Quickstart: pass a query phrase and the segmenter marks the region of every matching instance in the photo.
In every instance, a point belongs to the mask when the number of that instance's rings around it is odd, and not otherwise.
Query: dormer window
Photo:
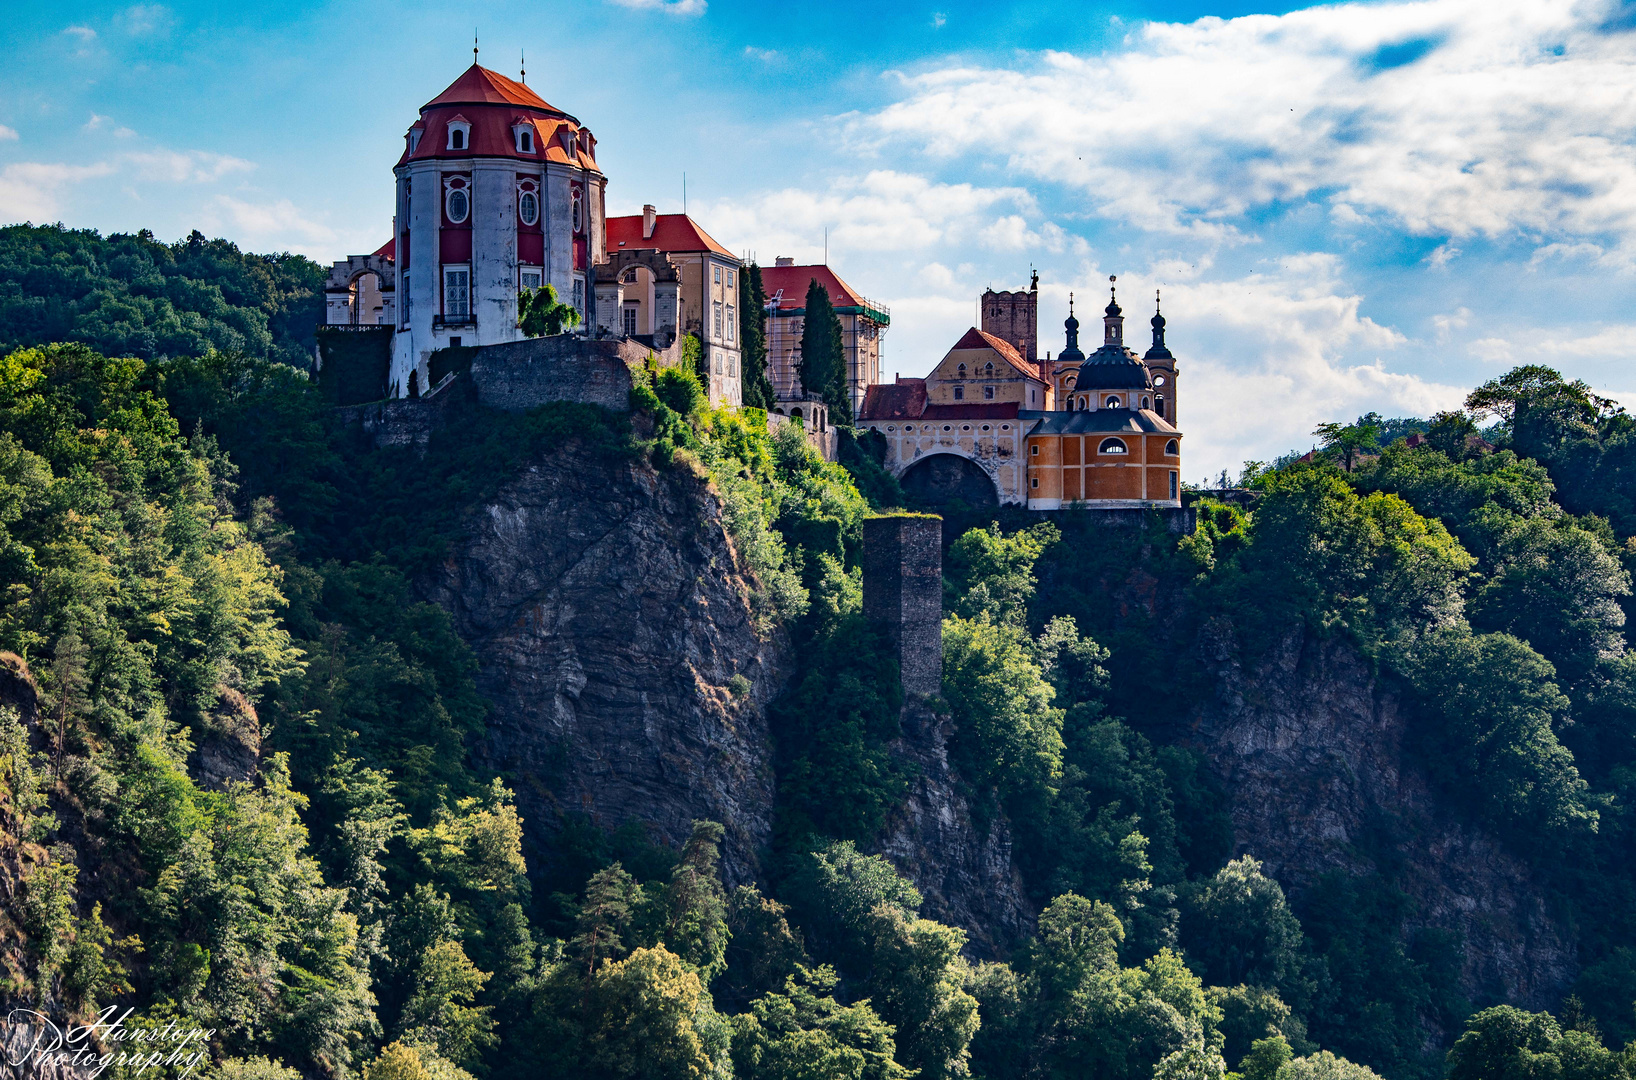
[[[518,126],[514,131],[516,138],[516,148],[518,153],[531,155],[535,153],[534,134],[532,127],[528,126]]]
[[[446,149],[456,151],[468,150],[470,145],[470,124],[462,117],[457,117],[448,123],[448,139]]]
[[[423,132],[418,129],[411,129],[407,134],[409,152],[411,155],[416,152]]]

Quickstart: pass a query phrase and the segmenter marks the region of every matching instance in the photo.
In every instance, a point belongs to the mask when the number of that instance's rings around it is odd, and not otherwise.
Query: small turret
[[[1122,310],[1117,303],[1115,286],[1110,284],[1110,303],[1105,309],[1105,345],[1118,346],[1123,346],[1123,325]],[[1110,283],[1117,281],[1116,276],[1110,276]]]
[[[1170,360],[1174,359],[1167,347],[1165,340],[1165,331],[1166,321],[1160,310],[1159,293],[1156,289],[1155,300],[1156,305],[1154,317],[1149,321],[1152,328],[1152,346],[1144,356],[1144,360]]]

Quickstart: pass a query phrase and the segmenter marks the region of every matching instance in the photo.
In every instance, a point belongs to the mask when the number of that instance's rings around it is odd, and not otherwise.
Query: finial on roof
[[[1105,310],[1105,314],[1110,317],[1117,317],[1122,313],[1117,303],[1116,292],[1116,287],[1117,275],[1110,275],[1110,302]]]
[[[474,58],[474,65],[476,64],[479,50],[478,47],[478,36],[477,29],[474,27],[474,46],[473,50]]]
[[[520,81],[526,86],[526,56],[525,51],[520,49]]]
[[[1072,317],[1074,313],[1074,294],[1071,290],[1070,295],[1070,317]]]

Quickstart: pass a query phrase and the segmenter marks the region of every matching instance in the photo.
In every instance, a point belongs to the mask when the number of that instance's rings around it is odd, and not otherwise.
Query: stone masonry
[[[934,515],[901,515],[872,517],[864,521],[863,568],[864,616],[885,626],[900,665],[902,687],[906,698],[937,695],[941,688],[942,645],[941,640],[941,518]]]

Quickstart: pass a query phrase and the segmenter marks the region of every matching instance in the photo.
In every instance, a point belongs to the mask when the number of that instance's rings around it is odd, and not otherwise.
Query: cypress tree
[[[806,298],[799,376],[804,390],[819,394],[828,406],[833,420],[845,424],[851,424],[850,400],[846,388],[846,370],[842,328],[825,287],[813,279],[810,283]]]
[[[751,261],[742,271],[739,278],[739,295],[742,353],[742,404],[771,411],[775,398],[775,392],[766,374],[767,355],[766,308],[767,298],[759,265]]]

